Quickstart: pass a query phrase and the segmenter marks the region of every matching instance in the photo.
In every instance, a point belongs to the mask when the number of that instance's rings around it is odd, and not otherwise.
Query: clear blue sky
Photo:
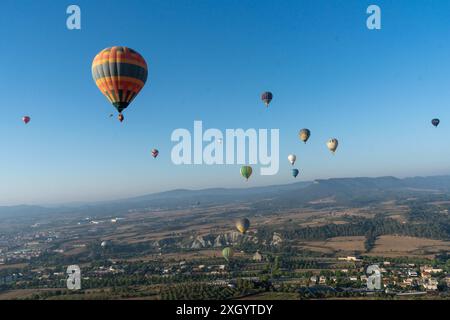
[[[450,174],[450,1],[316,1],[217,0],[139,1],[74,1],[82,9],[82,31],[66,30],[66,8],[72,2],[49,0],[39,1],[7,0],[1,3],[0,33],[1,43],[0,110],[0,205],[27,203],[55,203],[111,199],[177,188],[242,187],[294,182],[286,156],[295,152],[300,173],[298,180],[336,177],[393,175],[400,176]],[[280,128],[280,173],[275,176],[259,176],[258,170],[246,185],[239,174],[239,166],[174,166],[170,159],[172,131],[177,128],[192,128],[194,120],[202,120],[206,128]],[[107,116],[114,110],[95,86],[91,76],[91,61],[98,51],[113,45],[124,45],[135,49],[145,57],[149,66],[149,79],[145,88],[125,113],[126,118],[123,124]],[[382,31],[371,31],[366,28],[366,7],[373,2],[382,8]],[[273,91],[274,99],[268,111],[260,102],[260,93],[265,90]],[[340,146],[334,158],[324,144],[329,137],[339,138]],[[306,146],[299,142],[297,132],[303,127],[311,128],[312,137]],[[151,159],[150,151],[154,146],[161,151],[158,160]],[[429,123],[434,116],[442,119],[438,130]],[[22,115],[31,115],[32,121],[26,127],[21,121]]]

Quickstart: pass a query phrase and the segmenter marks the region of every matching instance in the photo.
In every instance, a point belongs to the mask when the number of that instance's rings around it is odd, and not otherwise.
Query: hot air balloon
[[[236,227],[241,234],[245,234],[248,229],[250,226],[250,221],[246,218],[242,218],[236,222]]]
[[[30,122],[31,118],[28,116],[24,116],[22,119],[22,121],[26,124],[28,124]]]
[[[438,126],[440,122],[440,120],[436,118],[434,120],[433,118],[431,122],[433,126],[438,127]]]
[[[234,253],[232,248],[231,247],[227,247],[222,250],[222,254],[226,261],[229,262],[229,261],[233,256]]]
[[[297,169],[292,169],[292,175],[295,179],[298,175],[299,173],[299,170]]]
[[[302,140],[306,145],[306,141],[307,142],[309,138],[311,133],[310,130],[305,128],[306,129],[301,129],[299,133],[299,137],[301,141]]]
[[[242,166],[240,170],[242,176],[248,180],[249,178],[252,174],[252,167],[248,166]]]
[[[92,76],[97,86],[119,113],[119,120],[123,121],[124,118],[122,113],[134,99],[145,85],[148,74],[147,64],[144,58],[137,52],[129,48],[121,46],[115,46],[102,50],[94,59],[92,65]]]
[[[330,139],[327,143],[327,146],[330,151],[334,154],[338,146],[338,140],[334,138]]]
[[[101,247],[104,248],[111,246],[110,245],[110,241],[104,241],[101,243]]]
[[[266,106],[267,107],[268,107],[273,97],[273,94],[270,92],[264,92],[261,96],[262,101],[263,101]]]
[[[296,155],[292,154],[291,153],[288,157],[288,161],[292,164],[290,165],[294,165],[294,164],[296,160]]]
[[[155,158],[159,155],[159,151],[156,149],[152,149],[151,152],[152,156]]]

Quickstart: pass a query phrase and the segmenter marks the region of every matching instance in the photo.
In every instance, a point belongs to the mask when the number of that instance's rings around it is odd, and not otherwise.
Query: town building
[[[263,258],[260,252],[259,253],[259,249],[253,256],[253,261],[261,262],[263,259]]]

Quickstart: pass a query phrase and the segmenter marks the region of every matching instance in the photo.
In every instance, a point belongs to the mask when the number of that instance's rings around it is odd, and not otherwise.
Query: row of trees
[[[322,240],[333,237],[346,236],[367,236],[368,239],[372,239],[377,236],[382,235],[390,235],[394,234],[408,236],[422,237],[436,239],[446,239],[450,238],[450,227],[440,221],[430,221],[426,223],[412,223],[404,224],[394,219],[379,217],[372,219],[360,219],[356,222],[344,224],[328,224],[323,226],[315,227],[291,228],[287,227],[283,230],[276,230],[272,227],[265,227],[258,230],[260,237],[267,239],[271,239],[273,232],[277,231],[282,234],[283,239],[292,240],[298,239],[307,240]],[[368,241],[368,246],[372,245],[372,241]]]
[[[222,286],[203,284],[189,283],[163,288],[160,293],[160,298],[163,300],[221,300],[228,299],[239,296],[239,290],[236,288],[231,288]]]

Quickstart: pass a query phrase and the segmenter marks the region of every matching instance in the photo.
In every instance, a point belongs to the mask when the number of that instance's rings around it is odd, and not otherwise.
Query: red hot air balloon
[[[28,124],[30,122],[31,118],[28,116],[24,116],[22,119],[22,121],[26,124]]]
[[[159,155],[159,151],[156,149],[152,149],[151,153],[154,158],[155,158]]]

